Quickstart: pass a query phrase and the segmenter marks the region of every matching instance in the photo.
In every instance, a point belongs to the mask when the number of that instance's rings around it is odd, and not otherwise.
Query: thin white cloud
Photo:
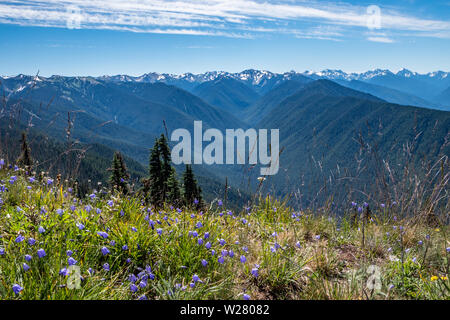
[[[72,27],[118,30],[134,32],[161,33],[199,35],[210,35],[243,38],[252,38],[261,33],[291,33],[296,37],[336,40],[341,40],[345,34],[357,28],[366,28],[371,17],[366,7],[341,3],[318,2],[241,0],[59,0],[18,0],[4,1],[0,0],[0,23],[20,24],[25,26]],[[416,17],[402,14],[390,8],[386,9],[381,8],[380,25],[381,30],[389,30],[391,35],[403,36],[418,33],[422,36],[444,38],[449,38],[450,22]],[[326,34],[328,31],[311,31],[311,25],[340,27],[338,34]],[[369,41],[387,42],[392,39],[385,37],[368,37]]]
[[[366,39],[373,42],[388,43],[392,43],[396,42],[394,40],[387,37],[377,36],[371,36]]]

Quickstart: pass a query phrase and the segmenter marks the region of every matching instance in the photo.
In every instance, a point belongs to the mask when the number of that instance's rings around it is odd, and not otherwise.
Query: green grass
[[[137,299],[144,296],[149,299],[242,299],[245,292],[253,299],[450,299],[448,226],[429,227],[412,219],[394,220],[395,208],[374,210],[374,218],[365,228],[365,243],[362,247],[362,224],[353,225],[344,217],[340,219],[308,211],[298,212],[269,197],[260,200],[257,205],[241,212],[231,212],[216,205],[203,212],[167,207],[160,211],[144,206],[138,198],[112,194],[105,190],[98,190],[95,198],[77,199],[64,184],[55,180],[48,186],[46,177],[31,183],[21,170],[13,171],[2,168],[0,172],[0,293],[0,299]],[[74,270],[69,274],[60,274],[61,269],[69,267],[67,250],[71,250],[82,278],[77,289],[78,276]],[[132,274],[139,278],[135,283],[138,291],[132,292],[130,278]],[[229,251],[223,263],[218,262],[223,250]],[[12,287],[16,284],[23,288],[18,295]],[[37,249],[44,249],[46,256],[39,258]],[[194,274],[199,276],[200,281],[191,286]],[[255,266],[259,264],[257,277],[251,273]],[[109,254],[102,255],[102,247],[109,249]],[[98,232],[107,232],[107,238],[102,237]],[[35,239],[35,244],[29,245],[29,238]],[[29,271],[24,270],[23,263],[29,265]],[[18,236],[23,236],[23,241],[17,243]],[[104,264],[109,264],[109,271],[104,269]],[[26,262],[25,255],[33,256]],[[245,262],[240,261],[240,256],[245,256]],[[10,182],[12,175],[18,179]]]

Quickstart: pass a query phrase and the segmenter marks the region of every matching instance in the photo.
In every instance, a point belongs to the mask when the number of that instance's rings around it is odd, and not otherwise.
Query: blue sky
[[[450,1],[401,0],[397,1],[316,1],[276,0],[272,1],[244,0],[127,0],[54,0],[50,1],[28,0],[0,1],[0,75],[30,74],[51,75],[89,75],[122,74],[139,75],[149,72],[183,73],[188,72],[198,73],[215,70],[236,72],[251,68],[277,72],[331,69],[339,69],[349,72],[361,72],[377,68],[386,68],[396,71],[404,67],[422,73],[438,70],[450,71]]]

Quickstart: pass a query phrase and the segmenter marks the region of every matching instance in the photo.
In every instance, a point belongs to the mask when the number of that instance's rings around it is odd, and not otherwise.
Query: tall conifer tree
[[[31,150],[28,144],[27,137],[25,132],[22,132],[21,147],[21,153],[18,159],[17,160],[18,165],[22,166],[29,170],[32,167],[33,163],[31,156]]]

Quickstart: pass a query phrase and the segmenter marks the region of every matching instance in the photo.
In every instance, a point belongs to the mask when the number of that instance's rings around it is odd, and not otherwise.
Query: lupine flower
[[[213,255],[215,255],[215,250],[213,248],[211,251],[211,255],[215,256]]]
[[[191,288],[194,288],[195,287],[195,283],[192,282],[189,284]]]
[[[161,235],[163,231],[161,228],[158,228],[156,231],[159,236],[161,236]]]
[[[41,250],[40,248],[37,252],[38,257],[41,258],[45,257],[46,255],[45,250],[41,248]]]
[[[20,293],[23,289],[20,285],[16,284],[15,283],[12,287],[13,292],[17,295],[21,294]]]
[[[224,262],[224,260],[223,256],[221,256],[218,258],[218,262],[221,264],[225,263]]]
[[[198,232],[197,231],[193,231],[192,234],[193,237],[198,237]]]
[[[205,232],[204,237],[204,239],[208,239],[210,235],[209,232]]]
[[[18,243],[22,242],[25,238],[21,235],[20,235],[16,237],[15,242]]]
[[[221,251],[222,256],[225,257],[228,255],[228,251],[224,249],[224,250]]]
[[[224,246],[225,244],[226,243],[224,239],[219,239],[219,241],[220,245]]]
[[[259,270],[258,268],[252,268],[251,273],[255,278],[258,277],[259,273],[258,274]]]
[[[202,245],[203,243],[203,239],[201,238],[200,237],[197,241],[199,245]]]
[[[109,234],[108,236],[108,233],[101,231],[96,233],[98,234],[98,235],[105,239],[108,238]]]
[[[103,269],[107,271],[110,271],[110,265],[107,263],[106,262],[103,266]]]
[[[201,262],[204,267],[208,264],[207,260],[204,259],[203,258]]]
[[[63,268],[59,271],[59,275],[66,276],[69,274],[67,268]]]
[[[38,232],[42,234],[43,233],[46,231],[41,225],[38,229]]]
[[[81,223],[77,223],[77,228],[78,226],[79,230],[82,230],[86,227]]]
[[[30,261],[32,260],[32,256],[27,254],[26,256],[25,254],[25,260],[29,262]]]
[[[126,251],[127,249],[128,251],[128,246],[127,245],[123,245],[122,248],[122,250]]]
[[[145,280],[141,280],[143,281],[140,281],[139,285],[141,288],[145,288],[147,286],[147,282]]]
[[[247,260],[245,256],[243,255],[241,255],[240,260],[241,263],[245,263]]]
[[[229,250],[229,254],[228,252],[230,258],[233,258],[234,257],[234,253],[233,250]]]
[[[130,285],[130,291],[134,293],[138,291],[138,287],[133,283]]]
[[[134,283],[138,280],[136,276],[134,274],[130,274],[128,279],[129,279],[130,282]]]
[[[193,282],[195,283],[200,280],[199,276],[195,274],[193,276]]]
[[[211,247],[211,243],[209,242],[208,242],[205,244],[205,248],[208,249],[212,248]]]
[[[68,265],[71,266],[76,264],[77,262],[73,257],[69,257],[68,260]]]
[[[28,244],[30,245],[34,245],[36,242],[37,241],[33,238],[29,238],[28,240]]]
[[[104,256],[110,253],[110,250],[107,248],[106,247],[102,247],[101,250],[101,251]]]
[[[244,293],[243,295],[243,299],[246,300],[250,300],[250,295]]]
[[[29,270],[31,268],[25,263],[23,263],[23,268],[25,272]]]

